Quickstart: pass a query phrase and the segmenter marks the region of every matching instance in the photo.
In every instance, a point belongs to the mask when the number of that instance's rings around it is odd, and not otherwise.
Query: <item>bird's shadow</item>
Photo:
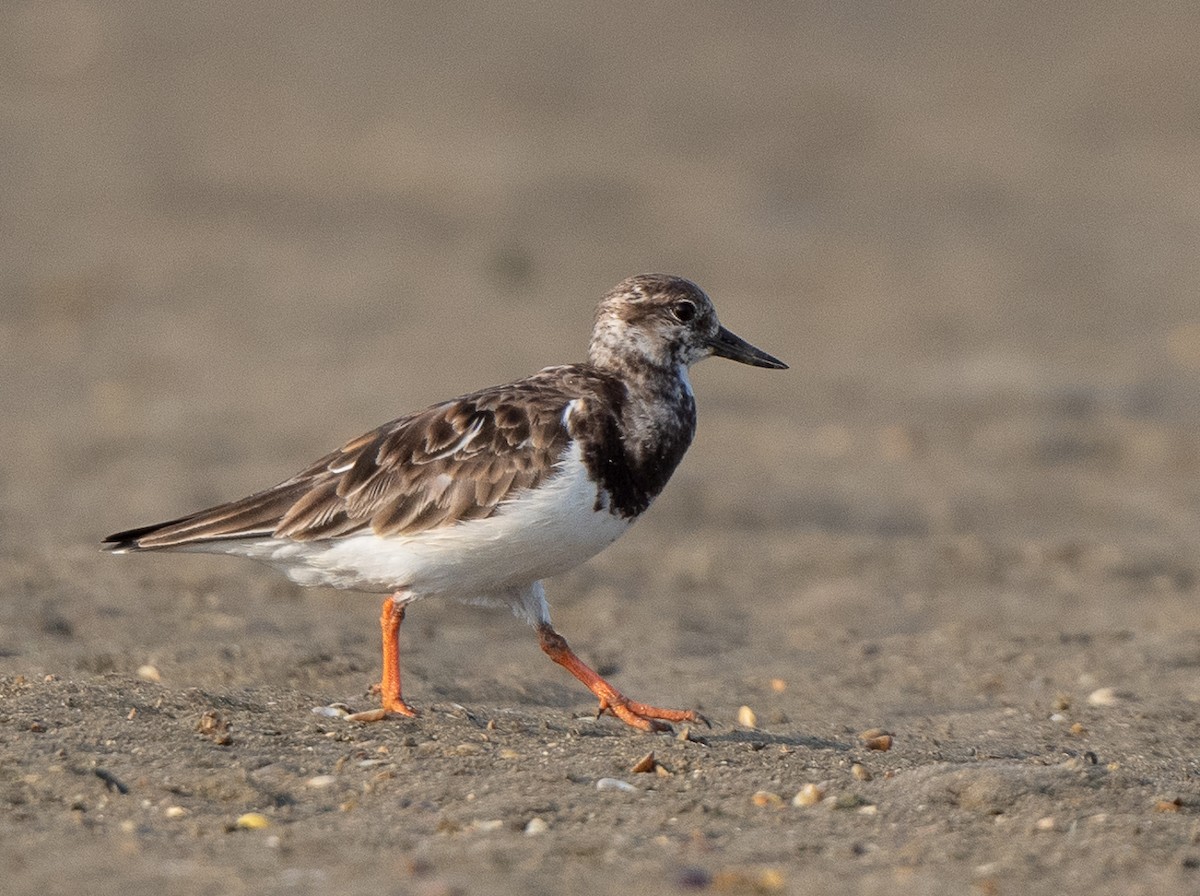
[[[683,736],[683,726],[676,725],[673,730],[651,735],[639,732],[607,716],[598,717],[588,714],[561,716],[547,707],[545,713],[511,708],[490,712],[452,702],[431,704],[432,714],[445,719],[456,718],[478,727],[486,727],[490,719],[515,723],[528,730],[537,729],[586,738],[673,737],[703,746],[735,747],[743,744],[754,751],[773,746],[848,752],[854,749],[855,744],[802,733],[772,732],[757,729],[727,728],[718,723],[715,729],[698,725],[687,726],[687,735]]]
[[[853,748],[851,744],[812,735],[768,732],[760,730],[733,729],[705,731],[691,735],[708,744],[724,744],[728,745],[745,744],[756,750],[771,746],[801,747],[813,750],[831,750],[847,752]]]
[[[737,746],[743,744],[754,750],[760,750],[770,746],[781,746],[820,750],[847,752],[854,748],[854,744],[811,735],[796,733],[770,732],[757,729],[725,728],[718,723],[718,727],[687,726],[687,734],[683,735],[683,727],[677,725],[674,729],[658,733],[658,737],[674,737],[704,746]],[[647,736],[605,717],[585,716],[579,715],[572,720],[577,724],[565,726],[577,736],[590,737],[614,737]]]

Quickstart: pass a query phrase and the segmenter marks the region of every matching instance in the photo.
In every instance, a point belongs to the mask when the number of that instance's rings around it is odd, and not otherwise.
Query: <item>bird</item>
[[[661,492],[692,442],[696,427],[696,404],[688,373],[689,366],[711,355],[770,370],[788,366],[722,327],[708,295],[691,280],[668,274],[640,274],[621,281],[598,302],[586,362],[546,368],[520,380],[475,391],[396,419],[350,441],[278,484],[244,497],[168,521],[118,532],[102,540],[109,552],[178,551],[233,555],[265,562],[301,585],[333,587],[387,595],[381,605],[382,674],[376,686],[380,707],[347,716],[363,723],[418,714],[402,694],[399,632],[410,604],[440,596],[508,609],[534,627],[541,650],[580,681],[599,701],[597,716],[607,713],[642,731],[670,731],[673,723],[708,722],[695,710],[665,709],[630,699],[584,663],[552,625],[542,580],[581,565],[623,535]]]

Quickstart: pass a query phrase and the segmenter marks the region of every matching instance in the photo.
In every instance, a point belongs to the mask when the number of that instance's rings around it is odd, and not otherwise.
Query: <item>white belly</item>
[[[277,539],[222,544],[221,550],[271,563],[298,583],[383,592],[406,590],[415,598],[438,595],[470,600],[502,595],[577,566],[616,540],[632,522],[604,510],[597,511],[597,486],[588,477],[577,447],[573,445],[555,476],[503,506],[493,516],[406,536],[383,537],[367,532],[324,541],[305,542]]]

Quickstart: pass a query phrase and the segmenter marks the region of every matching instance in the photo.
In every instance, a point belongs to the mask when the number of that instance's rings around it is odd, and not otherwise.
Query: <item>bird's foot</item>
[[[397,694],[386,694],[382,685],[376,684],[370,688],[370,693],[383,693],[380,708],[351,714],[346,718],[350,721],[359,722],[373,722],[382,721],[392,714],[397,714],[409,717],[416,717],[419,713],[410,706]]]
[[[711,725],[705,717],[692,710],[679,710],[665,709],[631,700],[614,691],[611,695],[601,694],[597,717],[608,712],[631,726],[643,731],[662,732],[674,731],[670,722],[681,722],[702,723],[711,728]]]
[[[695,711],[664,709],[630,700],[618,691],[578,657],[571,649],[564,638],[552,628],[547,621],[537,626],[540,647],[552,660],[566,669],[599,698],[597,717],[608,712],[633,727],[643,731],[672,731],[671,722],[701,722],[710,727],[708,720]]]

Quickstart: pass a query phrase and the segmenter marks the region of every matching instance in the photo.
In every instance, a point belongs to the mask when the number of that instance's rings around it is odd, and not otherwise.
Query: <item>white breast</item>
[[[588,476],[577,445],[572,445],[560,462],[560,473],[502,506],[493,516],[405,536],[382,537],[368,532],[324,541],[304,542],[276,539],[221,544],[220,550],[269,562],[298,583],[381,592],[407,590],[415,597],[442,595],[471,600],[512,591],[579,565],[616,540],[631,523],[604,509],[597,511],[597,485]]]

